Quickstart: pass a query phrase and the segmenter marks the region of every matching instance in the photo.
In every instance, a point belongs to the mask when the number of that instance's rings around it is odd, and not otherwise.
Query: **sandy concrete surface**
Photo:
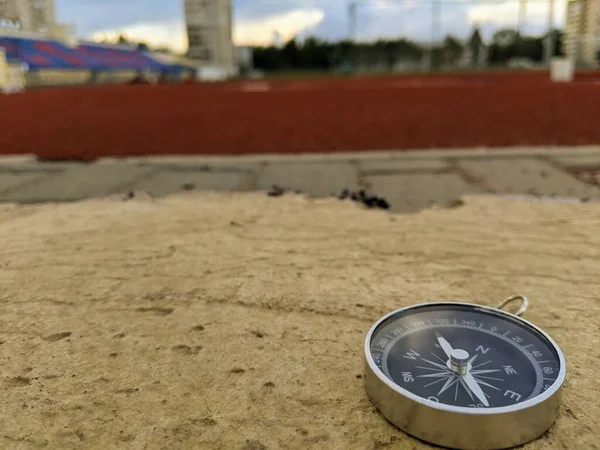
[[[270,198],[263,194],[187,194],[161,199],[110,199],[58,205],[0,206],[0,347],[1,377],[0,448],[104,449],[421,449],[430,447],[401,433],[382,418],[369,403],[363,387],[363,338],[373,322],[387,312],[425,300],[468,301],[491,305],[516,292],[530,296],[531,306],[526,317],[552,335],[564,351],[568,366],[562,409],[556,425],[526,449],[598,449],[600,440],[600,395],[597,378],[600,371],[599,282],[600,240],[600,205],[543,203],[524,199],[468,198],[462,207],[403,215],[364,210],[352,203],[333,200],[308,200],[299,196]]]

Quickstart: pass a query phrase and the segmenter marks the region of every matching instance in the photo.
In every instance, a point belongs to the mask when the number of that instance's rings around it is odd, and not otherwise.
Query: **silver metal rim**
[[[371,371],[385,384],[394,391],[418,403],[434,409],[462,414],[481,415],[488,415],[510,413],[530,408],[543,402],[554,395],[562,387],[566,374],[566,366],[563,354],[559,347],[551,337],[541,329],[532,323],[516,315],[500,309],[476,304],[457,302],[432,302],[428,303],[422,303],[393,311],[379,319],[370,329],[366,336],[364,345],[365,357]],[[388,378],[376,365],[371,355],[370,346],[372,335],[382,322],[393,316],[415,309],[437,306],[458,306],[456,305],[470,307],[499,315],[503,315],[526,324],[535,330],[548,340],[557,354],[560,362],[560,369],[557,378],[552,387],[541,394],[531,399],[513,406],[490,408],[476,408],[460,407],[434,402],[416,395],[398,385]]]

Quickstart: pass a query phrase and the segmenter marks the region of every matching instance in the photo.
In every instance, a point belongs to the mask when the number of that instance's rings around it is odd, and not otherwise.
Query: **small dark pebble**
[[[460,199],[456,199],[450,203],[449,206],[451,208],[458,208],[462,206],[464,206],[464,200]]]
[[[273,382],[269,381],[263,384],[265,385],[263,386],[268,387],[273,387],[276,385]]]
[[[129,200],[134,198],[135,197],[135,193],[134,191],[130,191],[125,195],[124,200]]]
[[[186,183],[182,185],[182,189],[185,191],[189,191],[194,190],[196,186],[192,183]]]
[[[362,379],[362,375],[359,374],[357,375],[356,376],[357,379]]]
[[[285,191],[284,189],[277,185],[273,185],[268,193],[268,196],[275,197],[279,197],[283,195],[284,195]]]
[[[364,205],[370,208],[371,208],[377,205],[379,200],[376,198],[363,198],[362,200]]]
[[[245,371],[245,370],[241,368],[234,368],[229,371],[232,373],[237,373],[235,374],[244,373]]]
[[[365,190],[362,189],[357,192],[352,192],[345,188],[337,198],[340,200],[344,200],[349,198],[353,201],[362,203],[364,205],[368,208],[376,208],[388,210],[390,206],[389,202],[385,199],[377,196],[368,194]]]
[[[581,197],[581,202],[584,203],[586,203],[590,201],[590,198],[588,197],[583,197],[582,199]]]

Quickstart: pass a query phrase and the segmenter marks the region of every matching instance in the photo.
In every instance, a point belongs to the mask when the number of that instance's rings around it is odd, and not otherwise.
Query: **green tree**
[[[451,64],[456,64],[462,56],[464,52],[463,44],[456,38],[450,35],[445,38],[444,43],[442,49],[444,62]]]
[[[300,51],[295,38],[290,39],[283,47],[280,52],[283,60],[282,63],[291,68],[298,67],[300,62]]]
[[[483,45],[483,41],[480,30],[478,25],[476,25],[468,41],[468,46],[470,54],[470,65],[478,65],[480,60],[481,54],[481,50]]]

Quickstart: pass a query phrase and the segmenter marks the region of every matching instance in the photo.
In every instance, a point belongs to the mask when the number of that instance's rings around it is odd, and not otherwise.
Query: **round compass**
[[[391,422],[407,433],[433,444],[462,449],[496,449],[512,447],[530,441],[545,432],[557,418],[560,401],[560,392],[565,376],[565,362],[561,351],[554,341],[539,328],[519,317],[527,307],[527,298],[515,295],[506,300],[497,308],[465,303],[426,303],[398,310],[383,317],[368,332],[365,343],[366,371],[366,388],[369,397],[378,410]],[[518,313],[513,314],[500,310],[504,305],[518,298],[524,303]]]

